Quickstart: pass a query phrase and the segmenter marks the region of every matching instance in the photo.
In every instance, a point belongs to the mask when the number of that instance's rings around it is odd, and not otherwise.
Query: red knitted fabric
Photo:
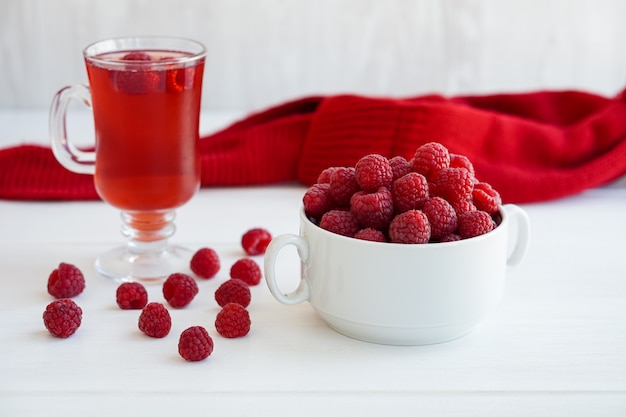
[[[544,91],[529,93],[447,98],[434,95],[403,99],[350,96],[309,97],[286,103],[252,115],[219,132],[201,139],[202,186],[237,186],[273,183],[296,180],[308,185],[314,182],[320,171],[328,166],[350,166],[367,153],[379,153],[389,157],[399,155],[409,158],[420,144],[431,141],[441,142],[453,152],[466,155],[472,160],[479,178],[492,184],[502,195],[504,201],[521,203],[549,200],[574,194],[601,185],[626,173],[626,93],[611,98],[575,91]],[[57,163],[48,147],[23,145],[0,151],[0,199],[97,199],[91,176],[71,173]]]

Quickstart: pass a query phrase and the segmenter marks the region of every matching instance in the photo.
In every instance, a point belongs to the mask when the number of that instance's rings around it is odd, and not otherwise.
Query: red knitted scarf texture
[[[284,103],[250,115],[220,131],[200,138],[201,182],[202,187],[258,185],[297,181],[305,185],[312,184],[323,169],[333,166],[353,166],[364,154],[377,153],[389,157],[399,155],[409,159],[421,144],[434,141],[444,144],[451,152],[465,155],[472,161],[478,178],[489,183],[500,192],[504,202],[525,203],[557,199],[599,186],[626,174],[626,90],[614,97],[606,97],[581,91],[541,91],[524,93],[450,97],[427,95],[410,98],[371,97],[350,95],[308,97]],[[91,176],[69,172],[56,161],[49,147],[24,144],[0,150],[0,198],[22,200],[85,200],[98,198]]]

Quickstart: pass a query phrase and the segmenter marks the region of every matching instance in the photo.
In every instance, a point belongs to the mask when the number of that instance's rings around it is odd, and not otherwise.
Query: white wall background
[[[46,108],[56,90],[65,84],[87,81],[80,51],[88,44],[106,37],[137,34],[168,34],[195,38],[205,43],[209,52],[205,75],[204,110],[254,110],[303,95],[351,92],[375,95],[409,96],[430,92],[453,94],[576,88],[607,95],[614,94],[626,86],[626,1],[619,0],[134,0],[0,0],[0,107],[27,108]]]

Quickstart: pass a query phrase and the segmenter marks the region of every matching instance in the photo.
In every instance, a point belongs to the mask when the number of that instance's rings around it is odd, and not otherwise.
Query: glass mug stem
[[[191,251],[184,247],[170,244],[167,239],[174,234],[175,228],[174,222],[175,214],[174,210],[168,211],[144,212],[133,212],[121,211],[121,217],[122,221],[121,232],[127,239],[126,245],[109,251],[101,255],[96,261],[96,270],[105,277],[120,281],[138,281],[146,283],[159,283],[171,273],[176,272],[183,272],[188,269]]]
[[[160,242],[170,237],[174,234],[175,228],[173,221],[175,217],[175,210],[169,211],[143,212],[127,212],[123,211],[121,214],[122,222],[122,234],[128,238],[134,248],[139,249],[144,245]]]
[[[89,45],[83,52],[90,85],[78,84],[64,87],[55,95],[51,106],[49,126],[52,150],[59,163],[72,172],[93,175],[96,191],[104,201],[121,210],[122,233],[127,239],[126,244],[102,254],[96,261],[96,269],[101,275],[119,281],[160,282],[172,273],[188,271],[192,253],[189,249],[169,244],[168,240],[175,232],[175,209],[188,201],[199,189],[200,173],[198,144],[200,103],[206,50],[200,43],[182,38],[151,37],[109,39]],[[66,123],[69,105],[75,99],[91,109],[94,119],[96,142],[94,150],[82,150],[69,140]]]

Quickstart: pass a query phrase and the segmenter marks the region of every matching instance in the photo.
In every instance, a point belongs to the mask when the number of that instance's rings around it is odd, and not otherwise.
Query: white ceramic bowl
[[[326,231],[310,221],[302,208],[300,214],[301,227],[300,235],[282,235],[273,239],[265,254],[265,274],[267,285],[275,298],[283,304],[295,304],[307,301],[331,328],[349,337],[376,343],[398,345],[416,345],[438,343],[457,338],[470,332],[495,310],[502,299],[507,269],[519,265],[524,258],[529,242],[529,221],[525,212],[516,205],[505,205],[500,208],[501,222],[493,231],[480,236],[455,242],[414,245],[373,242],[346,237]],[[284,245],[293,245],[297,248],[302,264],[299,286],[293,293],[285,294],[278,288],[275,271],[276,258]],[[509,239],[511,224],[516,224],[516,235]]]

